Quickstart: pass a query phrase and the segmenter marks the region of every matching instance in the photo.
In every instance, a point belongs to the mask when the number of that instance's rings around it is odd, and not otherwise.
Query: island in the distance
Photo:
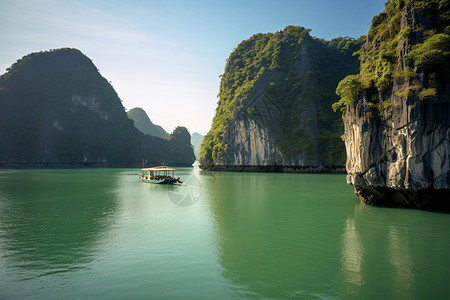
[[[199,157],[199,152],[201,144],[204,138],[205,137],[201,134],[197,132],[193,132],[191,136],[191,143],[194,148],[194,154],[195,154],[197,161]]]
[[[132,119],[136,128],[140,131],[145,134],[162,138],[168,138],[169,134],[160,126],[153,123],[150,119],[146,112],[140,107],[136,107],[127,111],[128,118]]]
[[[188,130],[183,127],[178,127],[166,138],[157,137],[143,134],[135,127],[132,120],[128,118],[120,99],[110,83],[102,76],[90,59],[77,49],[65,48],[29,54],[16,62],[0,78],[0,165],[8,167],[51,166],[138,166],[144,161],[148,164],[166,164],[182,166],[191,166],[195,159]]]

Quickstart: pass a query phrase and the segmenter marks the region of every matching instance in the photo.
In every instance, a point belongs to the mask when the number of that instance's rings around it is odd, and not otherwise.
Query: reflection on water
[[[31,170],[26,172],[20,171],[1,171],[2,175],[9,177],[8,181],[0,183],[0,205],[2,217],[0,219],[0,252],[12,269],[24,269],[25,279],[29,278],[30,274],[35,277],[62,272],[77,270],[84,267],[95,256],[94,249],[94,244],[108,226],[108,217],[115,211],[115,200],[112,192],[115,184],[114,180],[98,177],[93,170],[79,170],[68,173],[61,170],[44,171],[40,170]]]
[[[409,298],[412,296],[412,292],[415,285],[414,275],[413,271],[414,267],[411,256],[410,241],[410,236],[407,228],[401,228],[397,226],[391,226],[388,234],[389,238],[389,246],[388,250],[389,260],[393,268],[394,283],[397,289],[404,291],[404,296]]]
[[[216,178],[205,185],[210,198],[209,203],[216,235],[217,254],[223,276],[228,279],[235,296],[247,298],[307,298],[334,299],[338,298],[375,299],[423,299],[433,295],[438,299],[448,299],[450,295],[444,282],[450,279],[450,236],[446,233],[445,224],[450,225],[449,215],[414,210],[373,207],[360,203],[352,194],[340,176],[289,174],[259,174],[215,173]]]
[[[339,254],[336,250],[340,235],[333,234],[340,225],[340,219],[332,216],[339,205],[339,199],[346,188],[342,189],[334,185],[343,178],[319,175],[313,176],[298,174],[253,174],[246,176],[236,173],[216,173],[216,180],[207,187],[210,197],[211,212],[215,221],[215,229],[217,236],[217,244],[218,260],[223,269],[222,274],[234,283],[231,288],[235,290],[235,295],[242,297],[271,298],[300,297],[315,298],[338,297],[339,293],[334,286],[335,277],[339,270]],[[323,205],[323,198],[315,189],[329,179],[334,190],[333,200],[326,209]]]
[[[178,206],[183,207],[187,207],[191,206],[195,204],[200,200],[202,193],[202,186],[201,182],[196,174],[190,174],[183,182],[181,186],[177,185],[175,191],[168,193],[168,196],[172,203]]]
[[[0,299],[52,298],[57,299],[129,299],[197,299],[215,297],[222,299],[240,298],[275,299],[291,298],[322,299],[426,299],[450,299],[447,286],[450,279],[450,237],[448,233],[450,215],[403,209],[394,209],[366,206],[358,201],[342,175],[273,174],[253,173],[200,173],[184,167],[177,174],[188,184],[180,186],[154,185],[140,182],[134,170],[109,169],[97,170],[0,170]]]
[[[354,220],[347,218],[342,239],[341,258],[342,268],[345,274],[345,280],[350,284],[350,288],[347,291],[352,294],[356,295],[358,294],[357,290],[364,282],[362,267],[364,250],[361,243],[359,235],[355,227]]]
[[[441,229],[444,224],[449,224],[448,214],[439,214],[415,210],[372,207],[361,204],[355,206],[354,214],[346,219],[342,235],[341,258],[343,277],[343,295],[352,295],[359,298],[396,299],[421,299],[426,298],[447,299],[450,295],[444,282],[450,279],[450,255],[443,249],[450,249],[450,238]]]

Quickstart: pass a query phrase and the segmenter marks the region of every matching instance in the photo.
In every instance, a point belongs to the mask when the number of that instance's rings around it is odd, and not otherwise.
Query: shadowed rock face
[[[179,128],[167,139],[142,134],[134,126],[132,120],[128,119],[120,99],[111,85],[99,72],[91,60],[77,49],[65,48],[28,54],[8,68],[6,73],[0,76],[0,167],[51,166],[140,166],[143,159],[149,164],[191,165],[195,160],[187,129]]]
[[[450,159],[450,104],[449,100],[421,99],[417,94],[400,97],[398,92],[409,89],[415,84],[426,88],[430,87],[427,71],[414,65],[415,80],[394,81],[390,88],[378,95],[380,105],[391,100],[392,108],[389,116],[385,114],[383,118],[375,118],[373,107],[366,92],[359,94],[357,101],[347,106],[344,122],[345,126],[345,141],[347,156],[347,182],[355,186],[355,192],[361,200],[369,204],[398,205],[416,208],[445,209],[450,208],[450,177],[449,173]],[[400,29],[410,27],[412,31],[409,39],[399,39],[397,49],[400,49],[397,62],[397,70],[401,72],[412,64],[405,57],[414,44],[423,42],[423,31],[431,29],[431,21],[422,14],[406,6],[402,14]],[[449,96],[449,81],[440,84],[439,94]]]

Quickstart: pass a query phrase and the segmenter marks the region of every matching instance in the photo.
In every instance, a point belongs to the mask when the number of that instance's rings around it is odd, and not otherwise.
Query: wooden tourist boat
[[[142,174],[138,172],[139,177],[142,181],[147,183],[164,184],[173,184],[182,183],[179,177],[175,177],[174,173],[176,169],[166,166],[159,166],[157,167],[149,168],[145,168],[141,169]]]

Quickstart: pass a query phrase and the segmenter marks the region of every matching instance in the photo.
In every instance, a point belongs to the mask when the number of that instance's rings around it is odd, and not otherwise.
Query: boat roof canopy
[[[143,171],[176,171],[176,169],[166,166],[157,166],[159,167],[148,168],[140,169]]]

